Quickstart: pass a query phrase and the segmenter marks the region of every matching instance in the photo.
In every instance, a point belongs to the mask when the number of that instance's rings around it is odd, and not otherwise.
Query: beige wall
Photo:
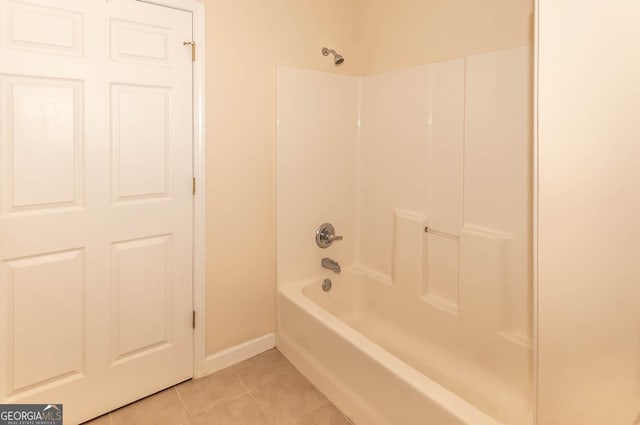
[[[539,127],[539,425],[630,425],[637,422],[640,396],[640,198],[638,194],[640,152],[638,118],[640,107],[640,51],[637,44],[640,39],[640,2],[629,0],[607,2],[574,0],[540,0]]]
[[[356,3],[345,0],[206,0],[207,26],[207,135],[208,139],[207,150],[207,247],[208,251],[207,274],[207,350],[209,354],[260,336],[273,331],[275,326],[275,251],[274,172],[275,99],[276,65],[289,65],[348,74],[355,73],[355,42],[353,30]],[[336,68],[319,52],[324,45],[342,52],[347,60],[342,68]]]
[[[362,55],[362,70],[365,75],[445,60],[530,43],[531,26],[531,14],[533,7],[533,0],[358,0],[360,4],[358,11],[358,47]]]

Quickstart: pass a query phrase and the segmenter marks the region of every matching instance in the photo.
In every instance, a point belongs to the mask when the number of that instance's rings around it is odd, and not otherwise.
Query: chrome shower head
[[[339,66],[343,64],[344,62],[344,57],[336,52],[335,50],[326,48],[327,47],[323,47],[322,50],[322,54],[327,57],[330,53],[334,55],[334,64],[335,66]]]

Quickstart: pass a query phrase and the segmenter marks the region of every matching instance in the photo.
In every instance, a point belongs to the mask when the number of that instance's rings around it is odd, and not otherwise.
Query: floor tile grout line
[[[254,386],[251,387],[245,383],[245,382],[239,375],[235,374],[234,373],[235,376],[240,382],[249,394],[253,395],[253,392],[258,389],[273,383],[274,382],[269,382]]]
[[[191,414],[187,408],[185,403],[179,390],[178,391],[177,385],[172,388],[174,389],[176,393],[181,406],[186,413],[190,420],[193,418]]]
[[[207,408],[194,414],[191,413],[187,407],[177,386],[174,387],[178,395],[179,400],[189,419],[189,421],[178,425],[185,425],[190,423],[196,417],[211,411],[223,405],[226,405],[235,400],[241,397],[246,396],[251,394],[248,389],[240,379],[234,374],[234,378],[238,381],[244,390],[240,393],[233,396],[227,397],[223,397],[217,400],[214,404]]]
[[[236,378],[249,394],[251,393],[251,390],[239,376],[234,374]]]
[[[249,396],[252,402],[257,408],[264,416],[266,418],[269,423],[274,423],[275,425],[275,418],[274,418],[257,403],[253,390],[254,390],[261,387],[255,387],[257,388],[249,389],[242,381],[243,387],[244,385],[247,389]]]
[[[277,422],[275,417],[263,409],[256,401],[254,391],[260,389],[267,386],[271,384],[276,384],[275,382],[271,382],[266,384],[260,385],[248,390],[248,391],[255,406],[260,410],[270,423],[273,422],[274,424]],[[325,399],[325,401],[315,408],[303,414],[298,418],[295,419],[295,424],[297,424],[301,421],[307,416],[327,406],[335,406],[327,397],[313,386],[313,388],[321,394]],[[306,381],[310,383],[306,377],[302,376]],[[344,415],[340,410],[340,412],[344,417]]]
[[[243,391],[245,392],[240,393],[229,398],[225,400],[221,403],[219,404],[228,404],[241,398],[247,396],[251,394],[247,391]]]
[[[254,395],[250,392],[250,397],[252,402],[256,407],[264,416],[269,423],[275,423],[275,418],[259,405],[256,400]]]
[[[244,387],[244,391],[243,393],[236,396],[232,397],[232,399],[236,399],[242,396],[247,395],[251,395],[249,388],[248,388],[240,377],[234,372],[230,370],[230,372],[233,376],[240,384],[243,389]]]

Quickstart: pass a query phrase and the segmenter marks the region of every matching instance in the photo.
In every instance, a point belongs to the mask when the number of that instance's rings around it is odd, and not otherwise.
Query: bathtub
[[[346,414],[358,425],[527,425],[533,423],[530,402],[531,350],[481,329],[456,330],[454,315],[425,304],[424,300],[403,294],[389,282],[366,270],[353,268],[338,275],[325,275],[283,286],[278,290],[279,318],[277,345],[281,352]],[[332,291],[324,292],[320,284],[329,276],[333,283]]]

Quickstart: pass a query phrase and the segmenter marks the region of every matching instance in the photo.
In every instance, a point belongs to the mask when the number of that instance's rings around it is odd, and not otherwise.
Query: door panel
[[[82,85],[79,81],[39,78],[11,77],[4,78],[2,94],[6,121],[5,145],[6,149],[6,161],[4,165],[4,189],[7,212],[33,211],[64,206],[78,206],[82,204],[83,169],[82,165],[83,147],[82,129],[84,125],[82,98]]]
[[[170,296],[173,286],[173,280],[170,266],[172,257],[171,236],[162,235],[153,237],[114,243],[112,252],[113,264],[112,280],[113,306],[113,323],[112,328],[114,356],[114,362],[127,361],[145,354],[150,350],[167,349],[171,343],[172,337],[171,301]]]
[[[83,41],[83,17],[81,12],[58,8],[56,3],[49,4],[39,4],[10,1],[3,1],[1,10],[3,18],[3,45],[22,49],[28,49],[41,52],[78,56],[82,55]]]
[[[159,64],[169,64],[169,49],[170,29],[165,27],[160,27],[153,25],[147,25],[137,22],[131,22],[113,19],[111,22],[111,54],[113,60]]]
[[[115,200],[119,201],[146,198],[168,197],[169,161],[168,153],[170,110],[169,105],[170,89],[162,87],[149,87],[133,85],[113,85],[111,93],[112,97],[112,137],[113,165],[112,174]],[[144,111],[144,120],[140,120],[140,111]],[[152,127],[147,123],[153,123]]]
[[[83,295],[85,285],[84,274],[84,250],[77,249],[64,252],[48,253],[11,260],[5,263],[7,276],[5,276],[9,294],[13,300],[12,309],[8,316],[11,331],[8,340],[9,349],[13,352],[12,367],[14,372],[11,395],[18,394],[22,391],[65,379],[71,376],[82,375],[84,367],[84,329],[82,325],[84,316]],[[45,310],[49,312],[46,321],[34,320]]]
[[[192,67],[190,47],[182,44],[192,38],[192,14],[129,0],[92,1],[80,0],[0,0],[0,197],[0,402],[65,403],[65,423],[76,424],[192,377],[193,370],[191,317],[192,305]]]

